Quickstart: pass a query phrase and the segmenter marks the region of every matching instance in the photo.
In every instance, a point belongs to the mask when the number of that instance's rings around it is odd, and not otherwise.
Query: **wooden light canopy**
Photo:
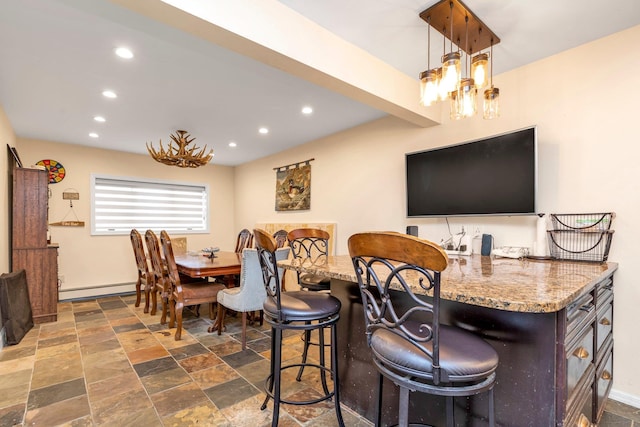
[[[500,38],[475,15],[462,1],[456,0],[442,0],[421,12],[419,16],[445,37],[450,40],[466,53],[470,55],[500,43]],[[468,17],[468,29],[469,41],[466,47],[467,26],[466,17]],[[453,26],[453,38],[452,38],[451,25]],[[453,20],[449,19],[452,14]]]

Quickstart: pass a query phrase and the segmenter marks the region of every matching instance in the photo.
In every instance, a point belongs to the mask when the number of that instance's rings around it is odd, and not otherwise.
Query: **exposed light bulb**
[[[429,106],[438,99],[438,84],[437,74],[436,70],[428,70],[421,73],[420,77],[421,91],[420,103],[425,106]]]
[[[461,75],[460,60],[461,56],[459,52],[451,52],[451,53],[444,55],[442,59],[442,75],[441,84],[446,91],[449,92],[456,90],[460,80]]]
[[[119,47],[115,49],[115,51],[116,55],[124,59],[131,59],[134,57],[133,52],[129,49],[125,47]]]
[[[471,76],[474,80],[476,88],[480,89],[486,87],[488,84],[488,55],[483,53],[479,54],[472,58],[471,67]]]

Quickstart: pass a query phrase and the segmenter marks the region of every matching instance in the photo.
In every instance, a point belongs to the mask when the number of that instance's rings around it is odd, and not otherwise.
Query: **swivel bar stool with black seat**
[[[455,426],[453,400],[454,396],[472,396],[485,391],[489,393],[488,421],[491,427],[495,426],[493,390],[498,362],[498,356],[494,348],[484,340],[460,328],[439,323],[441,272],[447,268],[448,258],[440,247],[430,242],[415,237],[393,232],[373,232],[356,234],[350,237],[348,243],[364,306],[367,341],[375,365],[379,372],[376,426],[381,425],[382,375],[400,387],[399,414],[399,427],[408,427],[409,391],[416,391],[445,397],[446,404],[447,426]],[[411,304],[409,308],[402,309],[396,298],[402,293],[409,297]],[[415,295],[413,289],[432,295],[432,303]]]
[[[304,405],[317,403],[333,398],[338,424],[344,426],[340,405],[339,392],[339,382],[337,364],[338,357],[336,324],[338,320],[341,305],[338,299],[326,293],[299,291],[282,292],[280,288],[280,279],[281,272],[277,265],[276,256],[276,243],[274,238],[263,230],[258,229],[254,231],[254,241],[257,250],[268,300],[263,304],[264,316],[271,327],[272,340],[271,345],[271,369],[265,385],[266,398],[260,409],[265,409],[270,398],[274,400],[272,427],[278,426],[280,404]],[[319,364],[309,363],[289,364],[282,367],[282,343],[283,331],[288,329],[303,331],[316,329],[321,331],[326,327],[331,328],[331,360],[330,369],[325,362],[324,352],[320,352]],[[282,371],[289,368],[296,368],[302,365],[319,369],[324,395],[307,401],[293,401],[281,399],[281,383]],[[333,380],[333,390],[329,392],[327,382],[327,371]],[[324,335],[319,333],[320,345],[324,346]]]
[[[329,240],[330,236],[328,232],[324,230],[312,228],[299,228],[288,232],[287,237],[292,254],[295,259],[303,265],[309,266],[326,264],[329,251]],[[308,291],[330,291],[330,279],[326,277],[317,275],[310,273],[303,273],[297,272],[298,283],[301,289]],[[311,330],[306,330],[302,335],[304,346],[302,357],[302,365],[299,370],[296,380],[301,381],[310,345],[319,345],[319,343],[311,340]],[[319,346],[320,352],[324,351],[324,346]],[[322,333],[322,329],[318,329],[318,334]]]

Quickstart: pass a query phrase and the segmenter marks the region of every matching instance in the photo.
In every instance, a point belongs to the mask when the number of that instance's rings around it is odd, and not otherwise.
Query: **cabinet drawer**
[[[580,383],[579,387],[575,390],[576,392],[568,402],[567,412],[562,425],[565,427],[592,427],[591,418],[593,411],[593,383],[594,369],[592,364],[587,371],[587,374]]]
[[[566,310],[567,329],[565,341],[568,344],[576,339],[576,335],[588,324],[592,322],[595,317],[595,308],[594,299],[592,293],[588,293],[577,299],[568,306]]]
[[[604,411],[604,407],[611,388],[613,377],[613,343],[611,340],[606,349],[605,356],[602,363],[598,367],[596,374],[596,381],[595,383],[597,400],[596,413],[597,420],[600,419]]]
[[[612,332],[613,324],[613,298],[610,298],[604,306],[599,307],[596,324],[596,351],[598,355],[598,360],[602,357],[601,350],[606,340]]]
[[[598,306],[603,301],[613,296],[613,280],[611,276],[598,283],[596,287],[597,289],[597,294]]]
[[[594,355],[594,331],[593,326],[589,325],[581,331],[573,345],[567,346],[566,356],[567,378],[567,389],[568,397],[572,395],[576,387],[583,377],[589,367],[593,367]]]

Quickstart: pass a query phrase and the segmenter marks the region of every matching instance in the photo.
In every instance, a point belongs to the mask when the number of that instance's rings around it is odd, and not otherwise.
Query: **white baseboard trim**
[[[609,399],[617,401],[631,406],[640,409],[640,396],[633,395],[613,389],[612,389],[609,395]]]
[[[89,298],[117,294],[130,293],[135,292],[135,283],[121,283],[119,284],[103,285],[95,287],[90,287],[66,289],[59,289],[59,300],[62,301],[77,299]]]

